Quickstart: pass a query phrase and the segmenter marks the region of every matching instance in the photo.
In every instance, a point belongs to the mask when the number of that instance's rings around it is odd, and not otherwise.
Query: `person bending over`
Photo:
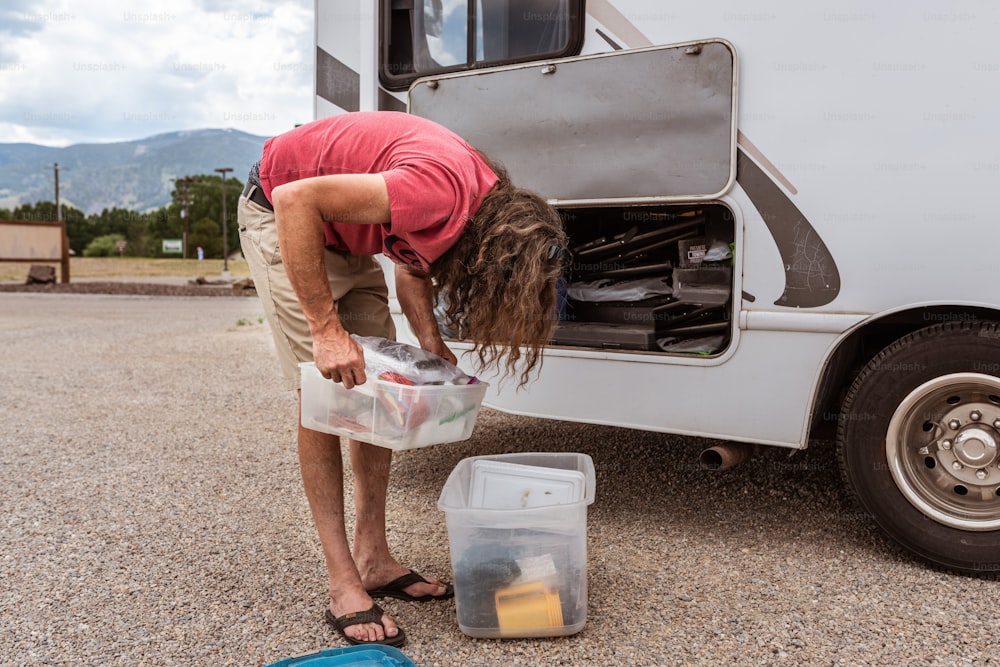
[[[480,369],[492,368],[523,386],[540,363],[541,351],[551,336],[566,239],[559,214],[538,195],[512,185],[505,171],[452,132],[429,120],[400,112],[354,112],[314,121],[266,141],[260,162],[251,169],[238,209],[240,242],[272,332],[281,367],[292,388],[299,384],[299,362],[314,361],[320,374],[349,388],[367,381],[363,350],[349,335],[395,337],[383,272],[372,255],[382,252],[394,262],[395,295],[422,348],[457,364],[456,356],[445,346],[432,306],[440,299],[445,305],[444,322],[471,342]],[[349,643],[403,644],[405,632],[372,600],[380,596],[427,602],[452,596],[451,586],[408,570],[390,554],[386,536],[386,499],[392,450],[351,439],[348,446],[354,478],[355,522],[351,545],[345,530],[343,467],[339,437],[303,428],[298,426],[298,449],[303,486],[322,545],[328,573],[330,602],[324,616]]]

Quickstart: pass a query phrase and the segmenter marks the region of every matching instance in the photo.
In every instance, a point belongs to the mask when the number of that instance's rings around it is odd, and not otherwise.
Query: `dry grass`
[[[223,259],[208,259],[200,261],[194,259],[102,258],[72,257],[70,261],[70,280],[85,278],[179,277],[196,278],[200,276],[211,277],[219,277],[223,270]],[[22,281],[26,280],[31,262],[0,262],[0,282]],[[231,276],[237,278],[250,276],[245,260],[230,260],[227,265]],[[58,263],[53,263],[59,276]]]

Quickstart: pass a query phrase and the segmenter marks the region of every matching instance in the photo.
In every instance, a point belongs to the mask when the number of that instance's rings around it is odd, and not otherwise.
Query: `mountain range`
[[[216,168],[231,167],[233,171],[226,175],[244,181],[250,166],[259,159],[266,138],[230,129],[201,129],[160,134],[139,140],[111,143],[77,144],[61,148],[24,143],[0,143],[0,208],[14,209],[17,205],[54,200],[54,165],[59,164],[60,202],[76,207],[88,215],[115,207],[143,212],[169,205],[175,185],[171,179],[213,173]]]

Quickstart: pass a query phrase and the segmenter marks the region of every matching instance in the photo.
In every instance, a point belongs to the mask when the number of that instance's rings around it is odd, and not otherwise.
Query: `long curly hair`
[[[495,368],[503,377],[516,376],[520,367],[518,387],[526,385],[533,370],[540,367],[543,347],[550,342],[557,319],[556,283],[562,272],[567,240],[561,218],[554,208],[536,193],[514,186],[503,166],[483,156],[500,181],[487,193],[458,242],[433,264],[430,271],[437,300],[443,307],[445,324],[473,344],[481,368]]]

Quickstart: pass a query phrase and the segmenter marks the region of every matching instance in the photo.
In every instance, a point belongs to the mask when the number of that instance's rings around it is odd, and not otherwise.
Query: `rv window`
[[[382,36],[380,78],[386,89],[403,90],[419,76],[548,58],[576,55],[582,42],[583,0],[383,0],[381,7]]]

